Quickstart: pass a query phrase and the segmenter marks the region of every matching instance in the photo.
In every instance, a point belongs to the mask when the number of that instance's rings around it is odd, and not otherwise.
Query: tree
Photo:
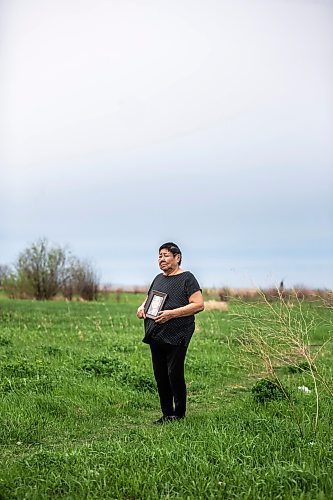
[[[91,301],[93,300],[97,300],[98,292],[98,280],[97,275],[91,264],[86,261],[81,261],[74,257],[71,262],[70,269],[69,278],[65,285],[64,294],[70,301],[73,295],[77,295],[83,299]]]
[[[18,289],[25,292],[26,295],[32,296],[38,300],[45,300],[53,298],[56,294],[60,292],[64,284],[68,278],[68,265],[69,255],[66,250],[58,246],[50,247],[46,239],[40,239],[22,252],[19,256],[15,267],[16,271],[15,276]]]
[[[3,287],[10,297],[14,298],[27,298],[32,297],[38,300],[46,300],[51,299],[60,293],[71,300],[75,294],[86,300],[96,300],[98,291],[98,281],[96,273],[91,265],[86,261],[80,261],[77,257],[73,256],[69,250],[58,246],[50,246],[46,239],[40,239],[20,253],[13,271],[7,269],[3,279]]]
[[[0,265],[0,288],[3,287],[6,280],[10,275],[11,274],[11,270],[9,266],[7,265]]]

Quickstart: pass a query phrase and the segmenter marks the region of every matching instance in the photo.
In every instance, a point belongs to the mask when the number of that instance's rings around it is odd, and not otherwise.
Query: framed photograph
[[[152,319],[156,319],[158,315],[159,312],[161,311],[165,301],[167,297],[167,294],[159,291],[152,290],[152,291],[149,296],[145,306],[145,311],[146,317]]]

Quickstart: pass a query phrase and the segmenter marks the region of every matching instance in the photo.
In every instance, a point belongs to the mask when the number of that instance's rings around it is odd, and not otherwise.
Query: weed
[[[12,346],[13,343],[12,340],[5,337],[4,336],[0,336],[0,347],[5,347]]]
[[[50,356],[60,356],[63,354],[64,350],[61,348],[57,346],[47,345],[42,345],[41,348],[41,350]]]
[[[4,363],[1,367],[1,371],[3,375],[8,377],[25,378],[30,378],[38,376],[44,373],[46,369],[46,365],[44,364],[42,360],[36,360],[34,363],[25,358],[23,358]]]
[[[110,377],[121,374],[128,371],[128,366],[117,358],[113,358],[105,356],[100,356],[96,358],[86,358],[83,362],[81,368],[86,372],[98,376]]]
[[[284,295],[277,290],[279,302],[272,304],[262,292],[262,298],[266,306],[265,311],[257,304],[252,305],[250,314],[242,317],[243,325],[239,330],[238,338],[242,352],[249,364],[258,369],[258,361],[272,382],[283,391],[289,405],[290,415],[296,421],[299,428],[300,435],[304,437],[304,429],[301,423],[304,419],[304,409],[296,406],[294,401],[284,392],[283,385],[277,370],[281,366],[286,367],[294,373],[307,371],[311,377],[314,388],[316,409],[313,417],[306,416],[312,428],[310,432],[315,435],[317,431],[319,419],[320,397],[319,386],[322,391],[326,391],[332,396],[333,392],[329,383],[317,369],[316,360],[330,340],[328,339],[322,343],[316,351],[312,350],[311,336],[321,324],[321,320],[316,323],[316,317],[303,307],[303,301],[298,300],[295,307],[291,308],[289,304],[285,302]],[[274,393],[273,385],[270,392]]]
[[[156,392],[156,385],[151,376],[150,377],[133,372],[131,373],[125,373],[121,380],[135,390],[145,392]]]
[[[266,403],[275,400],[281,400],[286,399],[286,390],[281,388],[277,383],[269,379],[265,378],[257,381],[251,390],[255,401],[259,403]]]
[[[309,363],[305,361],[297,364],[291,364],[286,366],[287,371],[291,373],[296,373],[309,372],[312,370],[316,371],[316,367],[314,366],[309,365]]]

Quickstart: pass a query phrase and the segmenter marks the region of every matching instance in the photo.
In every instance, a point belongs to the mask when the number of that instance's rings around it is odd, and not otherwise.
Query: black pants
[[[187,350],[187,346],[175,345],[153,341],[151,341],[150,346],[154,373],[157,384],[161,407],[163,415],[175,415],[181,417],[185,416],[186,410],[186,387],[184,375],[184,363]]]

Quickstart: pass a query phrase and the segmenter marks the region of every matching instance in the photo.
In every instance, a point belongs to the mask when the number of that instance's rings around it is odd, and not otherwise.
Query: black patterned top
[[[150,298],[153,290],[166,293],[167,297],[162,310],[172,310],[189,304],[189,299],[191,295],[197,291],[202,291],[198,282],[192,273],[187,271],[178,274],[167,276],[162,273],[155,277],[148,291],[148,302]],[[149,343],[154,340],[174,345],[188,345],[194,332],[195,324],[194,315],[190,315],[171,319],[165,323],[161,324],[156,324],[154,320],[147,318],[144,320],[145,326],[145,336],[142,342]]]

